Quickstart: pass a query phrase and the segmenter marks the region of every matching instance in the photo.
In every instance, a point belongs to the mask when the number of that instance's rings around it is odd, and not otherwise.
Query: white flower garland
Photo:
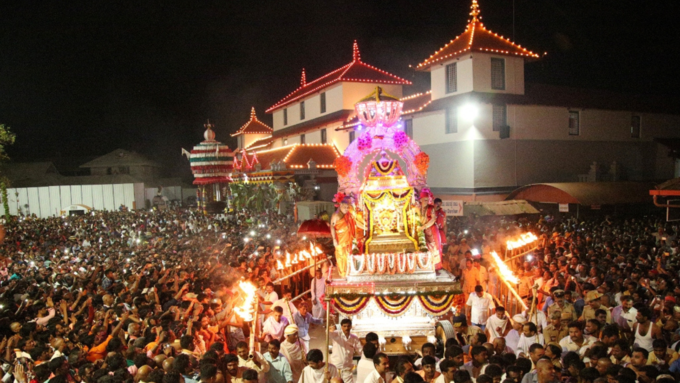
[[[387,253],[389,271],[394,271],[395,269],[395,258],[394,253],[389,253],[388,255]]]
[[[368,254],[368,257],[366,257],[366,264],[367,272],[370,274],[374,274],[376,270],[375,267],[375,254]]]
[[[377,266],[377,270],[379,274],[384,274],[386,270],[387,263],[385,259],[385,254],[377,254],[377,261],[376,259]]]
[[[418,267],[423,270],[425,270],[427,269],[432,257],[431,256],[429,251],[426,253],[418,253],[417,259],[418,263]],[[424,254],[425,255],[427,256],[427,262],[423,262],[422,258]]]
[[[366,261],[366,257],[365,254],[361,254],[360,263],[359,269],[355,268],[355,259],[353,255],[351,257],[351,263],[352,273],[355,274],[360,274],[363,272],[365,265]]]
[[[407,268],[407,262],[408,264],[407,255],[404,253],[399,253],[401,254],[397,254],[397,265],[398,271],[400,274],[404,274],[406,272]]]
[[[412,253],[408,254],[407,253],[405,257],[407,261],[407,266],[409,273],[413,273],[411,272],[415,271],[416,265],[416,255]]]

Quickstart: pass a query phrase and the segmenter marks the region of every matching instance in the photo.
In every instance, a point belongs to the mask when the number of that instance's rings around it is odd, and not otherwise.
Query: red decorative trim
[[[311,82],[306,82],[300,87],[266,110],[267,114],[281,107],[301,99],[323,88],[338,82],[359,82],[385,84],[392,84],[409,85],[413,84],[409,81],[375,67],[367,64],[361,61],[358,46],[355,40],[353,47],[353,61],[348,64],[329,73]],[[389,80],[375,78],[354,78],[344,77],[354,65],[370,69],[381,74],[393,79]],[[335,74],[340,74],[335,78],[331,78]]]

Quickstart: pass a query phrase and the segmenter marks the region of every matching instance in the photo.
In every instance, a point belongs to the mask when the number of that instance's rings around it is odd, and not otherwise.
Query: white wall
[[[341,123],[335,123],[327,127],[327,143],[334,144],[342,154],[349,144],[349,131],[337,131],[334,129],[341,127]]]
[[[135,184],[84,185],[72,185],[52,186],[33,188],[8,188],[8,202],[11,215],[17,215],[20,209],[23,214],[35,214],[41,218],[60,215],[62,210],[70,205],[81,204],[94,209],[94,200],[104,210],[117,210],[121,203],[129,209],[144,208],[143,190],[145,185],[141,183]],[[24,206],[28,204],[28,209]]]
[[[239,137],[243,139],[243,141],[239,140],[239,143],[243,142],[245,146],[240,146],[240,148],[244,148],[248,146],[257,140],[267,137],[268,137],[272,134],[266,133],[268,134],[245,134]]]
[[[471,54],[463,55],[459,57],[431,67],[431,78],[432,100],[474,91],[479,92],[524,94],[524,58],[499,55],[494,55],[476,52]],[[491,88],[491,58],[503,58],[505,61],[505,90],[497,90]],[[457,91],[446,94],[446,66],[454,62],[457,63]]]
[[[331,86],[278,110],[273,113],[273,128],[275,131],[293,126],[302,122],[306,122],[325,115],[342,110],[354,110],[354,104],[374,91],[376,86],[382,87],[384,92],[396,97],[402,97],[402,85],[389,85],[364,83],[342,82]],[[320,113],[320,93],[326,93],[326,113]],[[300,120],[300,102],[305,101],[305,120]],[[288,123],[284,126],[283,112],[284,108],[288,110]]]
[[[674,115],[591,109],[585,109],[532,105],[507,105],[507,123],[510,127],[510,139],[527,140],[603,141],[624,141],[628,142],[651,141],[655,137],[679,137],[680,116]],[[499,140],[499,132],[493,130],[493,106],[489,104],[475,104],[478,112],[473,121],[466,120],[460,112],[458,118],[458,132],[449,134],[445,133],[445,110],[413,114],[413,126],[414,138],[420,145],[424,145],[465,140]],[[579,111],[580,121],[580,135],[570,137],[568,127],[570,110]],[[631,119],[633,115],[641,116],[641,138],[632,138],[630,133]]]
[[[433,100],[445,97],[456,95],[473,91],[473,62],[469,55],[444,62],[431,68],[431,92]],[[446,66],[455,62],[457,65],[457,90],[458,91],[446,94]]]
[[[342,84],[338,83],[306,97],[294,103],[290,104],[283,108],[276,110],[273,114],[273,129],[278,130],[325,115],[341,110],[343,105],[343,97]],[[321,113],[321,93],[326,93],[326,112]],[[300,102],[305,100],[305,120],[300,120]],[[288,123],[284,126],[283,109],[288,109]]]
[[[524,59],[519,57],[515,57],[500,55],[496,55],[481,53],[473,53],[473,60],[474,91],[479,92],[501,93],[524,94]],[[505,90],[497,90],[491,88],[491,58],[501,58],[505,60]]]
[[[628,111],[619,111],[539,106],[509,106],[508,107],[508,122],[511,127],[511,139],[540,140],[600,141],[651,141],[655,137],[678,137],[680,133],[677,128],[680,124],[680,116],[648,113],[635,113]],[[580,134],[576,136],[569,136],[568,131],[569,110],[579,111],[580,123]],[[632,115],[641,115],[641,138],[632,138],[630,130]]]

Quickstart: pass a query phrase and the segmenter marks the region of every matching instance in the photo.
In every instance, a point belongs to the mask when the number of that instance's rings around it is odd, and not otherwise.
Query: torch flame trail
[[[239,283],[239,287],[245,294],[244,303],[239,307],[235,307],[234,310],[245,322],[253,321],[254,317],[255,306],[256,292],[256,287],[252,284],[248,282],[241,281]]]
[[[495,261],[499,272],[504,279],[515,284],[519,284],[519,279],[514,275],[512,271],[501,259],[495,251],[492,251],[491,254]]]
[[[511,282],[515,285],[519,283],[519,280],[508,267],[501,259],[495,251],[492,251],[491,254],[495,261],[497,266],[496,270],[501,278],[508,288],[509,290],[522,305],[526,309],[528,308],[516,290],[511,284]]]

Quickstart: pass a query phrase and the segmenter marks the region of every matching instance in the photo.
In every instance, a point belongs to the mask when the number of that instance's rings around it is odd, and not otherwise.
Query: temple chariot
[[[355,109],[361,125],[357,127],[357,138],[335,162],[339,186],[335,199],[338,209],[331,219],[332,232],[336,251],[336,263],[327,291],[327,297],[341,316],[353,319],[353,332],[363,338],[369,331],[379,334],[381,351],[391,355],[411,353],[427,342],[434,343],[441,350],[446,339],[453,336],[453,327],[448,320],[462,291],[460,286],[449,273],[441,269],[442,235],[433,203],[433,196],[426,184],[429,158],[403,130],[400,119],[402,103],[377,87],[373,93],[356,104]]]

